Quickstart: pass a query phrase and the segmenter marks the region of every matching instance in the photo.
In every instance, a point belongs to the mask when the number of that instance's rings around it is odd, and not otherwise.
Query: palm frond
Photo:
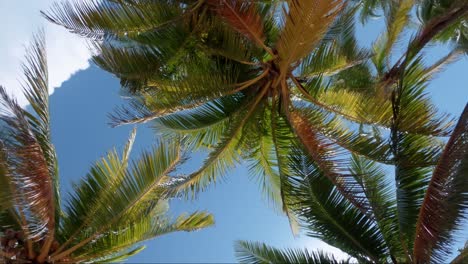
[[[407,255],[411,254],[409,251],[413,246],[413,242],[415,234],[415,229],[420,206],[421,206],[424,196],[424,191],[427,186],[431,169],[430,167],[407,167],[403,165],[397,165],[395,167],[395,177],[397,200],[397,217],[399,224],[399,231],[401,239]],[[403,145],[413,144],[412,143],[411,139],[403,139],[401,143]],[[411,159],[402,154],[396,158],[404,160],[406,159]]]
[[[250,143],[246,148],[251,150],[247,158],[249,162],[248,168],[252,179],[258,182],[262,189],[262,193],[266,196],[267,200],[271,202],[275,209],[281,209],[283,203],[281,199],[281,182],[275,145],[272,134],[276,132],[271,131],[271,112],[269,107],[265,107],[262,112],[259,111],[258,121],[250,123],[252,131],[256,130],[257,134],[246,132],[251,135],[249,137]]]
[[[152,213],[141,217],[136,221],[132,223],[113,227],[110,231],[104,234],[88,245],[75,252],[74,257],[76,260],[83,259],[94,259],[99,260],[99,258],[111,256],[116,253],[120,255],[122,251],[125,252],[129,249],[145,241],[150,240],[163,235],[174,232],[185,231],[189,232],[208,227],[214,224],[213,216],[204,212],[196,212],[189,215],[181,215],[174,220],[164,214]],[[167,203],[164,199],[162,202]]]
[[[128,258],[137,254],[141,252],[145,249],[146,249],[146,246],[142,245],[144,246],[138,246],[135,248],[129,250],[118,252],[114,254],[110,254],[110,256],[108,256],[101,258],[92,259],[89,261],[94,262],[117,263],[119,263],[126,262]]]
[[[362,51],[353,58],[346,56],[336,42],[332,42],[332,43],[319,46],[318,49],[309,55],[304,59],[299,67],[299,76],[302,78],[306,78],[322,76],[331,76],[350,68],[363,63],[370,58],[369,54]]]
[[[288,2],[288,9],[284,10],[286,18],[285,25],[276,44],[280,61],[280,71],[286,73],[291,65],[308,55],[321,39],[323,35],[327,32],[329,26],[340,12],[343,6],[343,1],[339,0],[294,0]]]
[[[240,263],[296,263],[319,264],[345,264],[351,262],[348,260],[338,260],[331,254],[325,253],[321,251],[313,251],[290,249],[282,249],[282,250],[274,248],[262,243],[249,242],[245,241],[236,241],[235,246],[236,255]]]
[[[221,73],[219,66],[207,65],[196,64],[190,66],[198,69],[186,76],[177,80],[159,80],[150,84],[152,87],[138,93],[131,100],[128,106],[123,106],[116,109],[114,113],[110,115],[111,121],[111,125],[116,126],[124,124],[128,124],[143,123],[184,110],[196,108],[201,106],[215,99],[239,93],[238,86],[236,86],[236,81],[239,77],[239,71],[234,67]],[[263,78],[260,74],[247,82],[250,82]]]
[[[226,27],[223,22],[222,18],[215,17],[208,26],[210,29],[206,38],[202,40],[203,45],[198,45],[202,51],[212,56],[220,56],[233,61],[249,65],[255,65],[262,58],[263,54],[262,49],[256,48],[255,44],[250,41],[230,27]]]
[[[366,124],[374,124],[386,127],[390,127],[391,113],[391,105],[387,100],[380,98],[375,98],[374,100],[370,100],[370,95],[360,93],[346,89],[341,89],[338,87],[324,87],[320,85],[320,79],[309,83],[304,87],[311,96],[304,97],[304,99],[328,111],[336,114],[344,118],[357,123]]]
[[[427,83],[431,76],[426,74],[427,73],[421,65],[421,59],[419,58],[407,66],[401,88],[398,92],[398,105],[395,107],[399,107],[398,122],[398,127],[416,133],[424,133],[427,131],[432,131],[432,135],[439,136],[444,136],[448,135],[453,121],[451,120],[450,116],[446,114],[444,115],[439,114],[437,109],[430,100],[425,90],[427,86]]]
[[[464,19],[460,19],[449,26],[444,29],[435,36],[434,40],[439,41],[445,43],[449,42],[458,48],[465,51],[465,54],[468,50],[468,36],[466,32],[467,26]],[[425,24],[432,21],[433,18],[442,15],[440,14],[450,13],[450,10],[458,6],[462,6],[464,4],[463,1],[457,1],[435,0],[425,0],[420,2],[420,7],[418,10],[418,16],[423,23]]]
[[[372,132],[359,130],[355,131],[349,128],[341,119],[326,112],[320,111],[320,109],[316,109],[312,106],[302,107],[297,106],[295,110],[300,112],[317,131],[324,137],[328,138],[328,140],[352,153],[360,155],[381,163],[389,164],[393,164],[393,160],[390,149],[386,141],[386,139],[377,128],[373,127]],[[368,128],[370,127],[364,126],[362,127],[370,129]]]
[[[311,103],[315,108],[318,107],[327,112],[349,121],[359,124],[378,126],[385,128],[390,128],[392,121],[392,113],[391,102],[386,98],[374,95],[374,91],[367,94],[363,91],[353,91],[352,89],[342,88],[336,84],[334,86],[324,85],[321,77],[310,79],[304,86],[297,78],[292,79],[297,89],[292,91],[303,100]],[[420,117],[420,122],[425,122],[438,127],[438,130],[433,131],[419,127],[416,129],[410,121],[399,127],[400,131],[408,132],[417,134],[439,136],[445,135],[448,127],[447,120],[445,116],[435,118],[426,114]],[[436,111],[434,106],[428,102],[427,98],[423,97],[424,101],[419,103],[422,112]],[[423,86],[421,92],[425,87]]]
[[[419,214],[414,245],[414,252],[415,260],[419,262],[442,261],[451,253],[452,245],[450,238],[455,230],[461,228],[461,224],[466,216],[465,212],[468,207],[468,184],[466,180],[466,174],[468,167],[468,104],[464,110],[452,135],[448,142],[436,168],[435,169],[424,198]]]
[[[161,66],[160,64],[161,56],[157,50],[149,47],[120,47],[110,43],[96,43],[92,45],[97,55],[93,56],[93,61],[100,67],[105,70],[111,72],[118,77],[126,79],[127,81],[132,80],[137,80],[143,84],[149,79],[154,76],[157,75]]]
[[[384,237],[380,231],[374,219],[368,214],[362,213],[359,207],[355,207],[334,185],[324,174],[319,167],[316,162],[311,159],[306,152],[299,147],[295,147],[292,155],[290,159],[290,164],[295,176],[289,179],[291,187],[288,191],[288,195],[294,198],[292,206],[295,210],[307,231],[308,235],[322,240],[327,243],[340,249],[359,260],[379,262],[387,257],[384,253],[388,251]]]
[[[426,24],[411,41],[410,46],[409,52],[414,56],[428,43],[438,34],[439,34],[454,24],[465,19],[468,12],[468,4],[460,2],[454,2],[455,4],[441,14],[435,16],[425,23]]]
[[[10,185],[11,183],[8,178],[8,170],[9,170],[7,162],[7,155],[5,147],[2,141],[0,141],[0,202],[0,211],[4,211],[5,209],[12,208],[11,200],[7,198],[10,198],[12,194],[11,193]]]
[[[7,163],[10,171],[9,175],[13,190],[11,198],[24,214],[28,216],[27,220],[28,224],[22,228],[29,231],[30,235],[37,238],[42,237],[47,229],[53,232],[55,225],[55,196],[53,179],[49,172],[49,168],[41,147],[33,133],[28,120],[23,109],[13,100],[9,97],[3,87],[0,87],[0,100],[2,114],[0,118],[5,124],[4,129],[7,138],[2,138],[5,149],[8,154],[8,159]],[[31,182],[36,184],[27,184]]]
[[[242,110],[231,123],[224,138],[216,145],[209,155],[200,169],[186,177],[186,180],[176,188],[180,190],[184,190],[186,193],[190,190],[194,195],[208,186],[209,183],[216,180],[216,178],[223,175],[239,161],[241,157],[239,152],[235,149],[240,145],[242,137],[242,131],[246,123],[250,121],[253,114],[260,108],[260,103],[267,89],[263,88],[261,92],[252,99],[248,105],[248,108]]]
[[[316,129],[309,124],[307,118],[294,110],[294,112],[286,114],[289,123],[300,141],[310,156],[312,158],[323,173],[349,201],[365,213],[369,209],[366,198],[360,195],[363,193],[359,186],[347,171],[347,164],[338,158],[340,155],[340,151],[320,135]]]
[[[461,49],[455,48],[446,55],[438,60],[434,63],[426,68],[425,71],[426,75],[431,76],[436,74],[449,64],[453,63],[460,59],[461,55],[463,54],[463,50]]]
[[[73,238],[82,232],[91,225],[96,213],[107,205],[99,202],[107,196],[112,195],[124,180],[128,166],[129,158],[130,154],[136,134],[136,129],[134,129],[131,134],[127,143],[124,148],[121,157],[115,150],[110,152],[92,167],[89,173],[79,184],[75,184],[76,193],[71,195],[65,208],[65,212],[66,216],[63,220],[59,239],[63,240],[59,251],[63,249],[71,243]]]
[[[271,130],[272,140],[276,151],[274,152],[278,167],[280,186],[280,195],[282,202],[282,209],[288,218],[290,227],[293,234],[296,235],[299,233],[299,225],[297,217],[292,210],[294,198],[288,194],[291,187],[289,180],[294,174],[289,165],[289,158],[291,154],[291,143],[297,142],[292,129],[285,117],[279,114],[276,109],[279,102],[273,100],[271,114]]]
[[[66,211],[69,219],[73,212],[74,213],[87,207],[79,198],[84,197],[99,197],[99,202],[92,198],[90,200],[106,206],[102,207],[95,211],[93,218],[86,226],[90,228],[90,232],[81,233],[76,237],[71,237],[71,239],[78,239],[71,242],[70,247],[62,251],[55,252],[52,256],[52,260],[56,260],[69,255],[84,246],[91,241],[110,230],[112,226],[129,221],[135,221],[139,216],[143,215],[156,206],[158,200],[163,199],[168,185],[172,184],[171,178],[167,175],[174,170],[177,163],[180,159],[179,150],[177,145],[172,145],[168,146],[161,144],[150,152],[143,153],[138,162],[133,162],[131,167],[125,171],[120,184],[116,187],[113,193],[108,193],[104,195],[99,195],[107,186],[111,186],[112,180],[105,174],[97,172],[97,170],[102,170],[102,166],[98,165],[86,179],[79,185],[75,187],[75,193],[71,202]]]
[[[387,31],[382,34],[374,45],[374,54],[373,61],[378,73],[381,74],[387,70],[388,70],[390,62],[389,60],[392,49],[397,42],[402,36],[401,32],[402,33],[410,18],[410,12],[416,0],[404,0],[396,2],[394,1],[388,3],[388,7],[385,14]]]
[[[234,95],[232,96],[223,97],[209,102],[199,107],[192,109],[193,110],[182,111],[157,119],[157,123],[167,129],[180,132],[196,130],[205,128],[226,119],[239,110],[239,106],[245,101],[245,96],[239,95]]]
[[[34,111],[25,113],[29,120],[31,129],[35,136],[41,148],[49,169],[49,173],[53,179],[55,200],[55,223],[58,225],[61,212],[59,184],[57,159],[55,149],[51,140],[49,109],[49,103],[47,55],[45,49],[46,44],[44,32],[40,31],[33,39],[27,52],[26,61],[22,66],[25,78],[23,85],[23,92],[29,103],[29,107]]]
[[[15,208],[15,204],[13,200],[12,200],[14,188],[14,182],[11,181],[10,169],[8,166],[8,157],[7,150],[3,143],[0,139],[0,228],[7,228],[16,227],[21,230],[21,221],[19,217]]]
[[[194,109],[182,111],[156,119],[153,126],[154,130],[166,140],[172,140],[183,139],[185,148],[190,149],[195,149],[206,148],[210,149],[218,144],[229,133],[230,121],[234,120],[239,114],[243,110],[242,103],[248,100],[245,96],[239,95],[224,97],[214,100]]]
[[[363,1],[359,1],[360,9],[360,11],[359,18],[362,24],[365,24],[368,20],[372,18],[376,18],[380,16],[379,11],[384,11],[384,13],[387,9],[388,11],[389,5],[387,1],[377,0],[361,0]]]
[[[88,37],[99,39],[113,35],[122,38],[134,35],[137,36],[141,33],[148,31],[154,31],[173,22],[175,18],[180,17],[184,11],[182,7],[172,1],[163,1],[147,3],[140,2],[137,4],[134,0],[133,5],[126,4],[121,1],[117,2],[107,0],[103,1],[89,0],[72,3],[69,2],[55,3],[48,12],[42,12],[43,16],[53,23],[63,26],[72,32]]]
[[[415,58],[416,60],[420,51],[432,40],[439,34],[441,34],[452,26],[463,19],[468,12],[468,5],[454,2],[455,3],[453,7],[443,11],[444,12],[433,17],[428,21],[425,24],[410,41],[406,52],[388,72],[384,79],[389,80],[398,79],[397,76],[401,76],[407,65],[411,63]],[[462,45],[461,48],[463,49],[467,48]],[[458,39],[464,39],[465,35],[464,37]]]
[[[371,211],[374,218],[385,241],[387,250],[389,251],[385,253],[393,259],[397,259],[404,254],[399,238],[395,235],[398,231],[398,223],[396,217],[396,199],[393,188],[387,178],[385,170],[375,162],[358,155],[352,155],[351,166],[351,172],[362,187],[372,209]]]
[[[32,113],[27,113],[32,129],[41,146],[48,164],[50,173],[57,182],[57,165],[56,154],[50,138],[50,128],[48,82],[48,76],[47,61],[45,47],[45,37],[43,32],[41,32],[33,38],[34,39],[27,51],[26,62],[23,66],[23,69],[25,77],[25,82],[23,85],[23,91],[33,111]]]
[[[358,8],[347,5],[341,13],[331,25],[328,31],[324,36],[319,46],[302,61],[298,69],[299,70],[298,77],[308,77],[331,76],[365,62],[372,56],[367,50],[358,47],[357,41],[355,35],[355,22],[354,15]]]
[[[257,45],[272,54],[271,49],[264,44],[265,39],[262,20],[257,10],[255,2],[242,2],[234,0],[212,0],[209,1],[216,13],[224,19],[231,27],[251,40]]]
[[[4,164],[10,184],[13,203],[26,219],[22,227],[31,237],[40,238],[46,236],[53,236],[58,219],[60,210],[57,168],[57,162],[55,152],[50,140],[50,129],[48,107],[48,90],[47,67],[44,38],[44,34],[38,34],[31,45],[23,68],[25,76],[24,91],[33,111],[30,113],[20,108],[16,101],[10,98],[2,86],[0,87],[1,103],[1,119],[4,125],[1,137],[2,144],[7,157]]]

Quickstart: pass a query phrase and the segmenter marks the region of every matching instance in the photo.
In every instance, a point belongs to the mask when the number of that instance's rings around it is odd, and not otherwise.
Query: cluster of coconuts
[[[12,229],[6,229],[0,236],[0,244],[2,251],[8,255],[13,256],[21,255],[25,254],[24,247],[23,248],[24,240],[24,233],[21,231],[16,231]]]
[[[25,237],[23,231],[16,231],[12,229],[7,229],[1,233],[0,231],[0,249],[4,252],[6,256],[12,259],[17,258],[26,258],[26,251],[24,246],[25,242]],[[59,248],[59,244],[57,241],[53,241],[53,243],[51,244],[49,252],[54,252]],[[39,241],[39,246],[41,246],[43,241]]]

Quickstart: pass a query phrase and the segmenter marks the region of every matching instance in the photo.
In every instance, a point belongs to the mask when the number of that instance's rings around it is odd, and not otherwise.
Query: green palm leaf
[[[138,162],[134,162],[130,168],[123,173],[120,184],[116,187],[112,193],[107,193],[104,189],[108,186],[115,186],[114,179],[103,173],[105,166],[99,164],[92,170],[92,174],[87,177],[82,183],[75,188],[76,192],[72,197],[76,197],[70,203],[66,211],[68,218],[73,218],[73,215],[87,207],[85,206],[80,199],[93,201],[99,206],[95,211],[91,220],[85,225],[91,232],[81,232],[76,236],[68,237],[71,247],[62,251],[60,249],[52,255],[52,259],[59,259],[72,253],[81,248],[91,241],[98,238],[102,234],[107,231],[115,225],[129,221],[133,221],[155,206],[160,199],[164,196],[166,186],[171,184],[171,178],[166,175],[174,170],[177,163],[180,159],[177,146],[167,146],[161,145],[149,153],[143,153],[141,158]],[[117,166],[117,173],[121,173],[121,166]],[[97,202],[95,197],[100,199]],[[100,195],[102,191],[104,194]]]
[[[305,251],[290,249],[286,249],[280,250],[266,245],[262,243],[257,243],[242,241],[237,241],[235,244],[236,255],[240,263],[297,263],[320,264],[345,264],[351,262],[348,260],[337,260],[332,254],[328,254],[321,251]]]
[[[67,216],[63,220],[62,228],[61,232],[63,240],[67,240],[62,244],[62,248],[64,248],[73,241],[70,239],[81,233],[91,225],[96,213],[106,207],[105,204],[101,203],[101,200],[108,196],[112,195],[124,180],[128,166],[129,158],[132,147],[136,134],[136,130],[133,130],[127,143],[125,146],[121,158],[115,150],[108,153],[107,156],[93,166],[86,178],[82,180],[80,184],[75,186],[77,189],[76,193],[71,195],[65,208],[65,212]]]
[[[250,121],[253,114],[257,111],[261,104],[261,100],[267,89],[264,88],[262,93],[251,100],[247,109],[243,109],[230,124],[224,138],[217,144],[211,152],[201,168],[188,176],[185,182],[177,188],[181,190],[185,189],[186,190],[191,189],[193,193],[197,193],[200,190],[204,189],[210,182],[215,180],[218,176],[223,175],[239,161],[241,157],[239,152],[235,150],[241,143],[242,135],[242,131],[245,124]]]
[[[298,148],[295,151],[295,155],[291,160],[291,166],[297,176],[290,179],[292,186],[296,186],[287,194],[295,198],[297,204],[294,205],[298,214],[310,236],[319,238],[325,242],[340,249],[359,260],[372,260],[377,262],[385,258],[385,253],[388,249],[384,237],[376,225],[374,219],[367,215],[362,213],[360,209],[352,205],[322,172],[317,165]]]
[[[63,26],[68,29],[72,30],[76,33],[86,36],[96,38],[108,37],[109,34],[121,37],[131,35],[137,35],[142,32],[156,30],[161,27],[169,24],[183,13],[181,6],[171,1],[164,1],[150,4],[136,1],[132,1],[132,6],[120,1],[111,1],[107,0],[100,2],[92,0],[81,1],[73,4],[69,2],[55,3],[48,12],[43,12],[43,15],[52,22]]]
[[[213,216],[202,212],[197,212],[190,215],[181,215],[175,219],[171,219],[158,212],[146,215],[130,225],[126,225],[114,227],[101,238],[80,249],[75,255],[75,259],[94,259],[99,260],[99,258],[106,257],[121,253],[126,251],[145,241],[170,233],[180,231],[193,231],[210,226],[214,224]]]
[[[369,202],[373,216],[385,242],[388,250],[387,254],[389,255],[391,259],[397,259],[404,254],[400,240],[395,234],[398,232],[398,223],[396,213],[396,198],[392,187],[383,168],[377,163],[360,156],[354,155],[353,154],[351,164],[351,172],[355,177],[356,181],[361,185],[365,195]]]

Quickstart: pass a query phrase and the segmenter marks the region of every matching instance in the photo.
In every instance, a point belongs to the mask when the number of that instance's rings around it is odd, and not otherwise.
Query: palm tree
[[[88,1],[71,4],[56,5],[46,15],[48,19],[80,34],[105,40],[93,43],[99,52],[94,58],[98,65],[120,77],[124,86],[133,93],[130,108],[120,108],[113,117],[114,124],[137,123],[156,119],[157,130],[167,136],[184,137],[185,144],[194,148],[209,147],[210,153],[201,169],[188,176],[186,181],[179,185],[179,190],[191,190],[195,194],[220,177],[242,159],[250,160],[252,172],[259,177],[264,190],[277,204],[281,204],[281,178],[286,177],[285,164],[289,138],[297,136],[306,141],[303,118],[292,110],[298,107],[294,99],[303,97],[318,106],[317,110],[330,115],[336,112],[334,107],[321,102],[307,90],[315,87],[307,76],[319,76],[327,72],[331,75],[335,72],[359,63],[368,56],[366,52],[358,49],[351,36],[341,42],[330,41],[331,37],[339,34],[328,29],[345,7],[341,0],[329,1],[300,1],[290,6],[288,12],[279,13],[280,1],[267,1],[251,2],[209,0],[211,1],[104,1],[100,3]],[[337,168],[326,165],[333,179],[338,177]],[[282,14],[285,26],[279,25],[276,14]],[[289,49],[297,49],[296,54],[289,54]],[[316,157],[323,160],[325,152]],[[327,40],[322,40],[328,31]],[[348,50],[344,53],[345,43]],[[310,142],[315,146],[320,143]]]
[[[440,115],[423,91],[433,73],[460,54],[452,54],[429,66],[425,66],[419,53],[431,39],[454,23],[458,23],[467,13],[464,3],[458,2],[459,11],[447,21],[444,13],[433,13],[411,40],[407,52],[392,65],[393,48],[405,29],[416,1],[388,1],[387,30],[370,51],[358,47],[354,32],[354,17],[361,6],[340,0],[246,1],[224,0],[145,1],[131,0],[108,0],[57,4],[45,15],[49,20],[82,35],[96,39],[93,44],[97,51],[94,62],[120,78],[126,92],[131,94],[130,106],[120,108],[112,115],[113,125],[153,121],[156,131],[166,138],[182,138],[185,145],[196,150],[204,148],[210,151],[202,167],[188,176],[177,188],[189,194],[196,194],[217,180],[242,160],[249,161],[252,174],[258,179],[265,193],[291,216],[286,195],[287,181],[295,172],[287,163],[299,151],[290,145],[299,142],[325,175],[350,202],[366,213],[369,209],[368,200],[355,194],[363,191],[359,183],[352,175],[347,157],[352,154],[387,164],[425,168],[435,165],[443,146],[435,137],[450,135],[450,119]],[[404,152],[394,147],[412,142],[413,146]],[[406,113],[392,107],[401,104],[408,105]],[[419,169],[413,173],[420,176]]]
[[[467,218],[468,192],[468,104],[467,104],[430,178],[424,177],[403,180],[411,180],[411,184],[396,183],[396,188],[392,187],[384,169],[376,163],[363,157],[353,156],[351,169],[357,180],[362,184],[364,192],[360,194],[369,200],[371,210],[366,215],[341,195],[314,162],[305,155],[298,156],[291,160],[291,166],[296,169],[298,177],[292,181],[288,194],[296,198],[294,208],[309,236],[316,237],[354,257],[360,263],[449,263],[449,256],[454,253],[454,234],[463,228],[463,223]],[[246,263],[344,263],[348,261],[337,261],[332,255],[317,251],[311,252],[291,249],[281,250],[270,247],[264,244],[240,241],[235,244],[239,261]],[[466,246],[450,263],[463,263],[468,260]],[[415,168],[405,167],[394,173],[412,174]]]
[[[168,175],[175,169],[180,157],[178,146],[161,144],[151,151],[143,153],[139,160],[129,164],[129,156],[135,136],[134,130],[121,155],[115,149],[94,164],[85,178],[75,185],[64,206],[59,191],[59,179],[56,155],[50,139],[50,124],[48,102],[48,76],[43,34],[35,38],[24,65],[25,79],[24,92],[30,104],[31,111],[24,110],[9,96],[4,88],[0,86],[1,123],[2,127],[0,138],[0,263],[69,263],[115,261],[121,261],[145,248],[141,242],[175,231],[190,231],[207,227],[213,224],[213,218],[210,214],[199,212],[180,216],[174,219],[167,214],[168,202],[167,188],[172,185],[174,180]]]

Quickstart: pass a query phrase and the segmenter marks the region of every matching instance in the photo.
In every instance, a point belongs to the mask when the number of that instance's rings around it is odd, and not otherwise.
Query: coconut
[[[7,229],[5,232],[5,236],[10,239],[14,238],[15,237],[15,233],[17,233],[12,229]]]
[[[24,232],[20,231],[19,231],[15,233],[15,238],[17,238],[19,240],[24,240]]]
[[[18,245],[18,241],[15,239],[10,239],[8,242],[8,247],[13,248],[14,248]]]

